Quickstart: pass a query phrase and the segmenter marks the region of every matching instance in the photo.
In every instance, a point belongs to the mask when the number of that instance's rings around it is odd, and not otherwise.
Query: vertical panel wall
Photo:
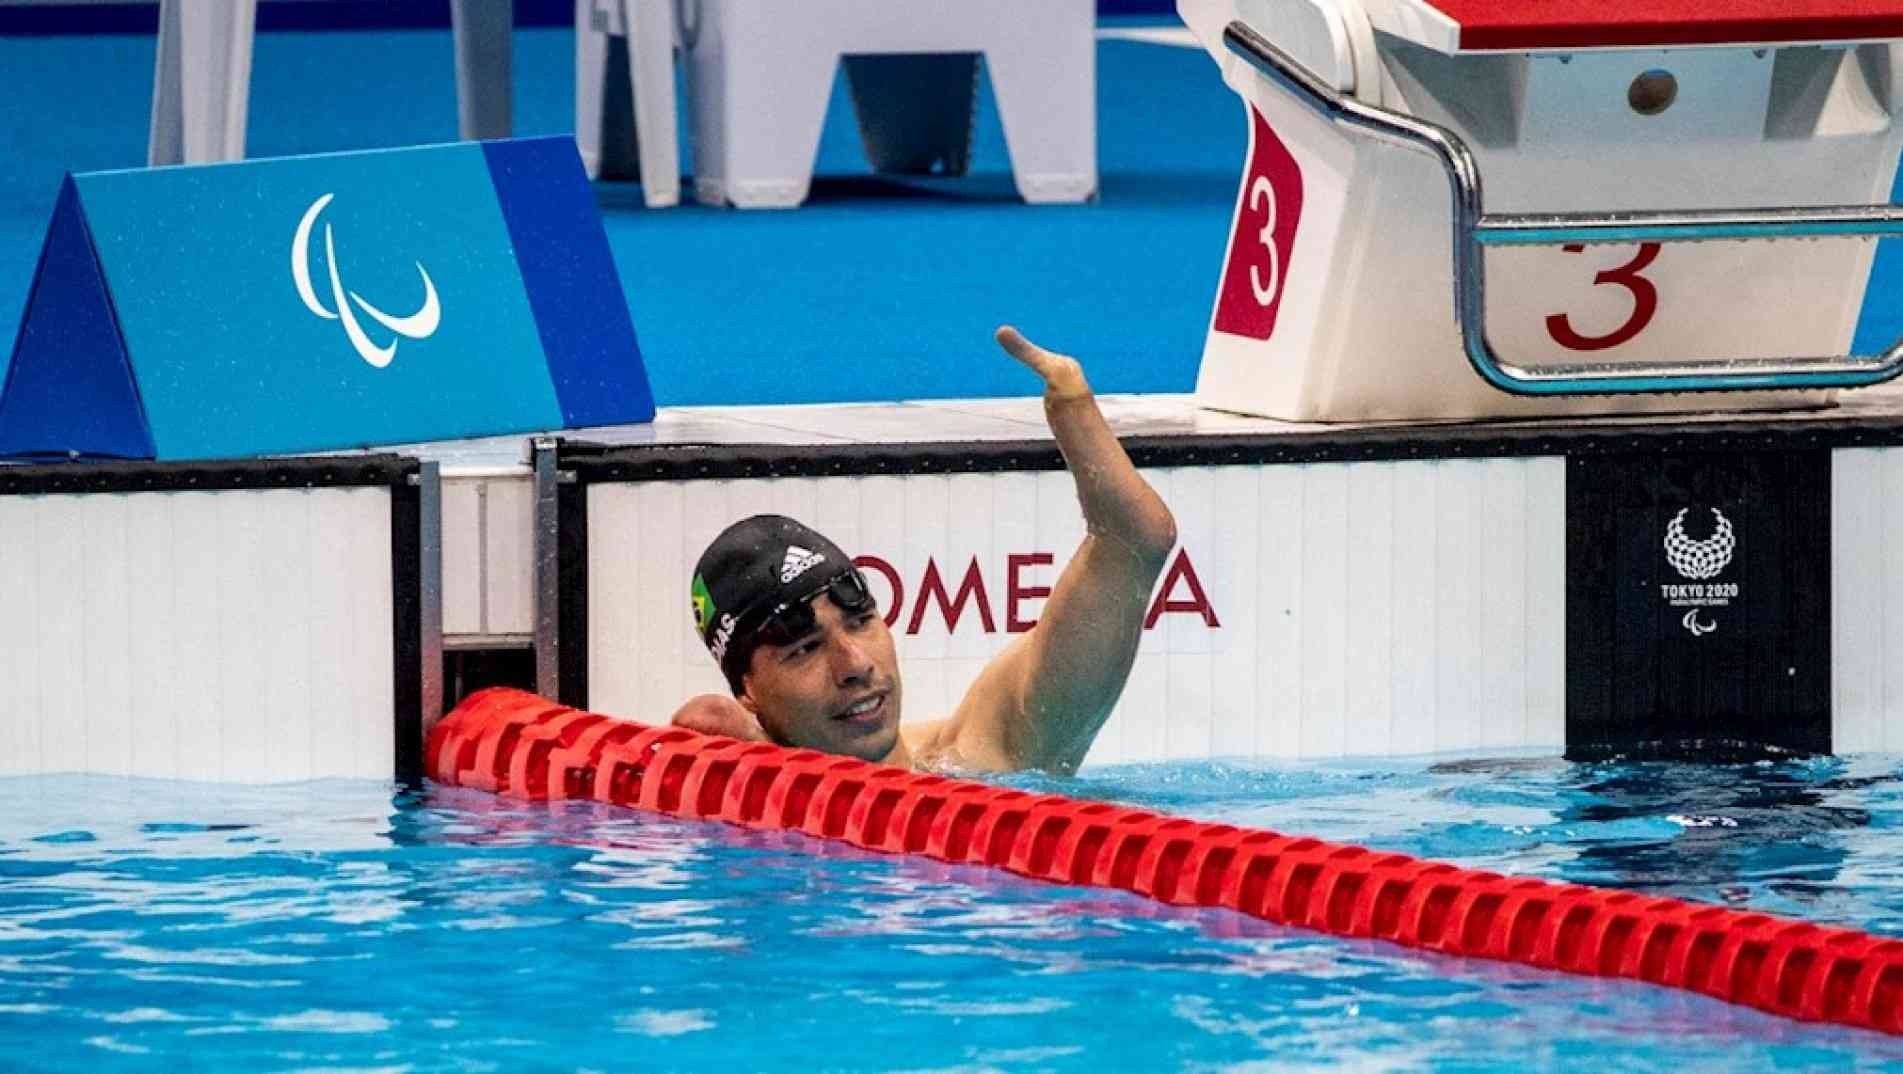
[[[1089,757],[1095,763],[1229,756],[1316,757],[1564,747],[1565,464],[1559,457],[1518,458],[1172,467],[1144,470],[1178,517],[1181,544],[1159,584],[1126,692]],[[659,722],[689,695],[727,689],[691,626],[687,589],[696,557],[722,527],[749,514],[775,511],[808,521],[860,557],[898,641],[910,719],[948,712],[985,662],[1032,620],[1084,531],[1070,475],[1047,470],[593,483],[587,492],[589,706]]]
[[[525,642],[534,631],[533,552],[533,483],[525,470],[450,472],[442,477],[444,631],[451,643],[492,644],[499,642]]]
[[[257,487],[219,491],[111,491],[20,493],[22,470],[2,471],[0,505],[0,774],[79,772],[246,783],[338,777],[390,779],[396,764],[397,675],[415,673],[415,638],[398,645],[398,579],[393,557],[393,495],[387,466],[347,473],[333,461],[323,473],[360,487]],[[146,484],[217,486],[229,472],[207,472],[200,481],[172,468]],[[246,479],[260,485],[303,481],[288,462],[278,472]]]
[[[1832,587],[1832,735],[1835,752],[1903,751],[1903,448],[1846,448],[1833,451],[1831,471]]]

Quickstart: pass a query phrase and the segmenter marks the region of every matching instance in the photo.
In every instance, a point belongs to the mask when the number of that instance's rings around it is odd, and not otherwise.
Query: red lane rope
[[[471,696],[432,730],[426,748],[427,772],[437,781],[531,800],[587,799],[676,816],[805,833],[881,852],[922,854],[947,862],[991,865],[1052,882],[1120,888],[1173,904],[1229,908],[1276,923],[1441,952],[1595,976],[1626,977],[1692,991],[1793,1018],[1903,1033],[1903,941],[1680,900],[1477,871],[1402,855],[919,773],[832,755],[645,725],[565,708],[524,692],[494,688]]]

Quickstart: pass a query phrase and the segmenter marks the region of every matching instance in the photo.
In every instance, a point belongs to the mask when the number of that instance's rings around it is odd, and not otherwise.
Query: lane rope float
[[[1055,883],[1119,888],[1173,905],[1227,908],[1276,923],[1426,950],[1592,976],[1633,978],[1795,1018],[1903,1034],[1903,942],[1866,933],[1681,900],[1492,873],[1366,848],[989,785],[777,745],[746,742],[586,713],[510,688],[473,694],[432,729],[426,747],[426,771],[435,781],[530,800],[584,799],[680,817],[807,834],[881,852],[925,855],[945,862],[988,865]]]

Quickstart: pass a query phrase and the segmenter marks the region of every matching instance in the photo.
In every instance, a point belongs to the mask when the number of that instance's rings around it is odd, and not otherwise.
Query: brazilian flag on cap
[[[697,632],[704,637],[716,614],[716,608],[702,575],[696,574],[692,582],[690,593],[694,613]]]

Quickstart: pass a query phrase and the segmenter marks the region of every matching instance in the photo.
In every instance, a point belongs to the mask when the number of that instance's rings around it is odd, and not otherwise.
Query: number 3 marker
[[[1591,351],[1612,348],[1631,340],[1647,327],[1658,309],[1658,295],[1655,284],[1640,274],[1660,254],[1661,245],[1655,242],[1640,243],[1636,255],[1625,264],[1598,272],[1593,278],[1593,285],[1612,284],[1623,287],[1632,295],[1634,306],[1629,318],[1612,332],[1599,336],[1583,336],[1573,328],[1567,315],[1563,313],[1549,315],[1545,321],[1549,335],[1562,346],[1577,351]],[[1581,253],[1586,248],[1580,244],[1567,244],[1561,248],[1568,253]]]
[[[1238,189],[1212,331],[1265,342],[1273,336],[1280,307],[1292,281],[1299,283],[1293,246],[1302,219],[1304,204],[1303,182],[1300,165],[1253,105],[1244,105],[1251,121],[1248,165]]]
[[[1266,219],[1258,233],[1258,241],[1267,257],[1269,282],[1264,285],[1255,264],[1248,266],[1252,292],[1256,302],[1265,308],[1272,304],[1280,288],[1280,271],[1279,254],[1273,242],[1273,235],[1277,222],[1277,204],[1274,188],[1268,177],[1258,175],[1251,186],[1248,205],[1252,211],[1261,210],[1266,201]]]

